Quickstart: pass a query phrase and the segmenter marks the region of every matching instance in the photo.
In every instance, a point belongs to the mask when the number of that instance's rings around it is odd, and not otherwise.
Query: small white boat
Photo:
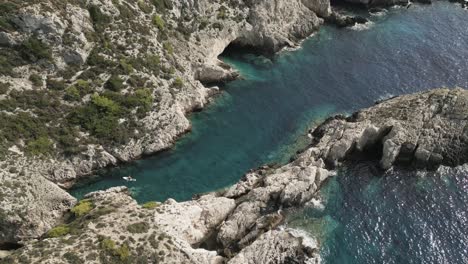
[[[123,177],[124,180],[130,182],[136,182],[136,179],[132,178],[134,177],[128,176],[127,177]]]

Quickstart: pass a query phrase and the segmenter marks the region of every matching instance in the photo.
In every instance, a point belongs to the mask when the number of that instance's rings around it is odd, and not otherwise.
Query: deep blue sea
[[[162,201],[170,197],[180,200],[188,200],[195,194],[216,190],[233,184],[248,170],[271,162],[282,163],[307,143],[304,133],[314,124],[335,113],[350,113],[355,110],[372,105],[376,100],[438,87],[468,87],[468,11],[447,2],[436,2],[431,5],[413,5],[409,8],[393,8],[380,15],[368,15],[372,22],[364,27],[345,29],[326,26],[303,43],[299,50],[281,52],[272,59],[233,50],[223,55],[222,59],[234,66],[240,71],[244,79],[228,83],[214,103],[201,112],[192,114],[193,131],[179,141],[173,149],[104,173],[97,181],[71,191],[78,198],[87,192],[126,184],[139,202],[154,200]],[[330,188],[336,192],[329,201],[335,201],[328,208],[318,232],[322,232],[325,263],[467,263],[467,182],[465,174],[447,178],[448,185],[441,185],[441,179],[423,180],[423,185],[433,186],[418,192],[418,177],[405,177],[397,173],[395,177],[361,179],[350,172],[336,177]],[[134,183],[127,183],[120,178],[131,174],[138,180]],[[304,212],[305,216],[313,222],[319,218]]]
[[[455,173],[448,175],[433,173],[424,174],[405,171],[401,169],[383,175],[373,164],[363,163],[348,167],[330,180],[321,190],[325,209],[303,209],[289,216],[288,225],[308,232],[319,241],[323,263],[334,264],[355,264],[378,263],[392,264],[429,263],[459,264],[468,263],[468,177],[466,173]]]

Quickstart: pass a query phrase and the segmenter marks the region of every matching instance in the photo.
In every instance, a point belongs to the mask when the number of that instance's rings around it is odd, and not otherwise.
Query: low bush
[[[63,258],[68,261],[68,263],[73,264],[79,264],[86,263],[81,259],[80,259],[78,255],[72,252],[68,252],[63,255]]]
[[[173,8],[173,4],[172,4],[171,0],[152,0],[152,1],[158,12],[162,13],[166,12],[166,9],[170,9],[169,10]]]
[[[151,202],[148,202],[142,205],[143,208],[148,209],[153,209],[159,206],[159,203],[158,203],[154,201],[149,201]]]
[[[227,8],[225,6],[221,6],[218,11],[217,18],[219,19],[223,19],[223,20],[227,18]]]
[[[71,124],[79,125],[88,131],[94,136],[107,141],[110,143],[124,143],[129,139],[126,131],[119,128],[119,119],[122,115],[123,112],[121,106],[109,98],[95,94],[92,97],[89,103],[74,110],[69,116],[69,120]]]
[[[0,95],[6,94],[8,91],[11,85],[9,84],[11,83],[8,83],[0,82]]]
[[[74,206],[71,210],[71,211],[75,216],[76,217],[80,217],[89,213],[93,208],[94,207],[92,201],[88,199],[84,199],[84,200],[79,201],[77,205]]]
[[[56,227],[55,227],[47,232],[47,237],[51,238],[60,237],[66,235],[70,232],[70,228],[68,226],[64,225],[60,225]]]
[[[129,74],[133,72],[134,70],[133,66],[128,62],[126,61],[128,60],[122,59],[120,61],[120,66],[126,74]]]
[[[182,88],[184,84],[183,80],[179,77],[176,77],[172,85],[174,86],[172,87],[178,88]]]
[[[14,65],[12,65],[10,61],[7,57],[3,56],[0,56],[0,74],[2,75],[6,75],[11,76],[13,73]]]
[[[47,137],[46,136],[42,136],[38,138],[27,143],[26,150],[29,154],[37,156],[40,155],[46,155],[52,153],[53,149],[53,144],[51,140]]]
[[[99,7],[100,6],[92,5],[88,8],[88,9],[90,16],[93,22],[94,28],[95,26],[96,31],[100,32],[103,31],[107,24],[111,22],[111,18],[103,13],[102,12]]]
[[[144,233],[148,232],[149,228],[149,224],[145,222],[138,222],[140,223],[135,223],[128,226],[127,227],[127,231],[128,231],[133,234],[140,233]]]
[[[64,96],[64,100],[72,102],[73,101],[80,101],[81,99],[80,93],[76,87],[74,86],[70,86],[70,87],[66,89]]]
[[[172,44],[169,42],[164,42],[163,45],[164,51],[165,49],[168,53],[168,54],[172,55],[174,53],[174,49]]]
[[[153,11],[153,7],[145,2],[144,0],[139,0],[138,2],[138,6],[144,13],[149,14]]]
[[[23,57],[24,58],[28,60],[33,62],[37,61],[41,59],[45,59],[49,60],[52,58],[52,54],[50,49],[47,44],[44,43],[40,40],[35,37],[30,37],[22,43],[20,47],[20,51]]]
[[[165,22],[164,21],[161,17],[162,16],[156,15],[154,15],[153,18],[153,23],[160,31],[164,30],[165,26]]]
[[[60,91],[65,89],[65,82],[62,80],[60,80],[48,78],[47,81],[47,88],[53,90]]]
[[[30,75],[29,80],[31,81],[34,86],[42,86],[43,82],[42,77],[39,75],[34,73]]]
[[[105,89],[106,88],[112,91],[118,92],[122,90],[123,88],[123,81],[120,77],[116,75],[112,75],[108,80],[105,85]]]

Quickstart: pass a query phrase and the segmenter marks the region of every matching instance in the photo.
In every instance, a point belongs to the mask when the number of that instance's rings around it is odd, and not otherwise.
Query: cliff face
[[[0,187],[0,221],[3,226],[16,227],[0,229],[0,244],[38,237],[57,223],[60,215],[75,203],[75,199],[56,186],[68,187],[80,177],[90,174],[94,170],[169,148],[176,138],[191,128],[186,113],[204,106],[218,88],[205,88],[202,83],[225,81],[236,77],[236,73],[216,58],[231,42],[257,47],[267,52],[274,52],[287,45],[293,45],[316,30],[322,22],[315,12],[325,17],[331,10],[328,1],[275,0],[239,1],[178,1],[158,0],[126,1],[122,0],[62,1],[24,1],[14,0],[0,4],[0,122],[4,124],[0,131],[0,178],[3,183]]]
[[[52,263],[66,263],[71,259],[88,263],[169,263],[287,263],[291,260],[301,263],[320,263],[317,241],[296,230],[281,227],[284,216],[290,208],[317,206],[317,192],[328,177],[334,176],[333,168],[344,160],[351,160],[360,152],[370,152],[382,156],[382,165],[412,161],[418,166],[434,166],[438,164],[445,164],[453,166],[465,164],[468,147],[464,142],[467,135],[465,122],[468,116],[467,91],[460,89],[440,89],[391,99],[356,113],[347,119],[340,117],[331,118],[314,130],[311,145],[290,163],[278,168],[262,167],[245,175],[237,184],[221,192],[205,195],[192,201],[180,203],[170,199],[162,204],[151,203],[140,206],[128,196],[125,188],[114,188],[107,191],[92,193],[71,211],[76,215],[68,219],[66,224],[53,229],[48,234],[49,238],[36,242],[31,242],[5,260],[12,264],[21,261]],[[439,167],[440,172],[468,171],[467,165],[453,168]],[[418,148],[409,149],[416,141]],[[417,153],[430,153],[421,156]]]

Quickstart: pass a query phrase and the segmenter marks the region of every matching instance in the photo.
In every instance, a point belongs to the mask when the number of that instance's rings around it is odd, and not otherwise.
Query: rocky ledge
[[[291,163],[275,168],[266,166],[246,174],[236,185],[219,192],[200,196],[194,200],[180,203],[170,199],[161,204],[155,202],[139,205],[128,195],[126,188],[120,187],[90,194],[73,209],[62,225],[50,230],[42,239],[27,242],[25,246],[3,260],[9,263],[184,263],[292,263],[319,263],[318,242],[299,231],[287,228],[282,225],[285,213],[291,208],[316,206],[318,189],[327,179],[335,174],[333,170],[344,160],[350,161],[363,154],[379,159],[382,169],[388,169],[395,164],[419,167],[434,168],[440,165],[457,166],[466,163],[468,150],[466,125],[468,116],[468,91],[458,88],[453,90],[440,89],[388,99],[348,117],[338,116],[329,119],[311,132],[312,141],[308,148],[296,156]],[[442,166],[442,170],[461,170],[466,171],[466,167],[450,168]]]

